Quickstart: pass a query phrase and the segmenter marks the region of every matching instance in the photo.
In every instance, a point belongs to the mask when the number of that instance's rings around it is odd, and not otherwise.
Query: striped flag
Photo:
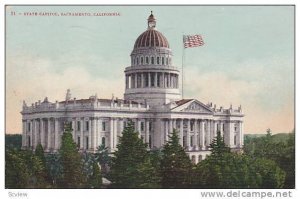
[[[204,45],[204,42],[201,35],[185,35],[184,34],[183,39],[184,48],[188,48],[201,46]]]

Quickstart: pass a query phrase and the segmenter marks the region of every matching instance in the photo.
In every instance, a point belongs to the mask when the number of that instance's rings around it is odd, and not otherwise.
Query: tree
[[[157,176],[153,176],[154,172],[153,173],[154,168],[149,162],[149,155],[147,149],[147,144],[143,143],[143,140],[138,137],[138,132],[134,132],[134,127],[132,122],[129,122],[127,126],[125,127],[121,137],[117,146],[117,150],[114,154],[114,157],[112,159],[112,164],[110,174],[111,181],[113,182],[113,187],[118,188],[151,188],[158,184],[157,180]]]
[[[89,181],[90,188],[101,188],[102,184],[102,177],[100,169],[100,166],[95,160],[92,165],[92,167],[93,171],[91,176],[89,178],[88,183]]]
[[[46,157],[46,164],[47,166],[48,176],[50,180],[48,181],[51,181],[52,185],[56,186],[59,184],[63,184],[59,182],[63,181],[62,180],[63,172],[63,166],[61,161],[60,154],[53,153],[55,154],[48,154]]]
[[[62,182],[61,186],[65,188],[80,188],[84,186],[85,180],[83,173],[83,166],[80,154],[78,152],[77,146],[75,142],[73,140],[71,132],[72,132],[71,125],[69,124],[65,124],[64,131],[62,138],[61,149],[60,147],[59,153],[60,155],[63,168]]]
[[[224,143],[223,139],[218,131],[217,137],[213,141],[211,145],[211,155],[209,156],[203,161],[199,163],[194,171],[193,186],[195,188],[265,188],[282,188],[285,174],[276,164],[274,161],[263,158],[254,158],[251,156],[240,154],[235,153],[231,153]]]
[[[111,157],[109,156],[108,147],[107,147],[104,145],[99,145],[101,146],[97,147],[97,150],[95,154],[97,160],[100,164],[101,168],[101,171],[102,175],[106,175],[109,171],[109,167],[111,164]]]
[[[160,166],[160,172],[162,179],[162,188],[186,188],[189,186],[190,182],[190,173],[192,168],[192,164],[188,156],[185,152],[183,147],[179,144],[179,138],[177,132],[174,130],[170,137],[169,135],[169,140],[164,146],[162,150],[162,156]]]

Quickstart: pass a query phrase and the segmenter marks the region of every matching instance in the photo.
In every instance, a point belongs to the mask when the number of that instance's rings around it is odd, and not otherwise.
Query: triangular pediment
[[[174,111],[187,112],[191,112],[208,113],[213,113],[213,112],[209,107],[197,100],[192,100],[186,103],[176,107],[171,110]]]

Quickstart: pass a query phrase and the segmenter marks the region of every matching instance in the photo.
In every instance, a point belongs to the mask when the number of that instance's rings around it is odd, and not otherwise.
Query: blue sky
[[[152,9],[157,21],[157,29],[165,35],[169,42],[174,55],[173,63],[181,69],[182,59],[182,34],[202,34],[205,43],[204,47],[185,49],[185,98],[196,98],[205,103],[212,102],[218,106],[229,107],[231,103],[235,108],[241,104],[246,115],[245,120],[245,133],[259,133],[271,128],[274,133],[291,131],[294,127],[294,7],[290,6],[99,6],[61,6],[15,6],[6,8],[6,97],[10,99],[6,103],[7,133],[16,133],[21,131],[21,117],[20,112],[23,100],[30,104],[47,96],[52,101],[64,99],[66,89],[70,88],[74,97],[79,98],[86,98],[96,93],[102,98],[110,98],[112,93],[122,99],[124,90],[124,68],[130,64],[130,54],[136,39],[147,27],[146,21]],[[74,17],[24,16],[24,12],[84,12],[93,13],[118,12],[121,16],[109,17]],[[9,15],[12,11],[17,12],[16,16]]]

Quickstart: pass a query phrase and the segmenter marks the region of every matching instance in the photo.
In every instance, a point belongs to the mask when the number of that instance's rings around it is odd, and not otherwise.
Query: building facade
[[[148,28],[136,40],[131,56],[131,66],[125,68],[125,88],[124,99],[110,98],[112,99],[99,99],[97,94],[86,99],[80,99],[72,98],[70,90],[68,90],[64,101],[49,102],[48,98],[29,105],[23,102],[22,117],[23,132],[22,137],[22,147],[35,149],[38,144],[42,144],[46,152],[56,152],[60,147],[63,130],[64,122],[72,122],[72,135],[80,150],[94,152],[99,145],[103,144],[109,148],[110,152],[114,152],[124,128],[129,121],[133,121],[136,130],[150,149],[159,149],[168,141],[170,133],[175,129],[178,131],[181,144],[195,164],[209,155],[209,146],[217,131],[221,132],[227,146],[234,150],[240,150],[243,145],[243,113],[240,105],[236,110],[231,106],[227,109],[217,107],[211,103],[205,104],[195,99],[182,99],[179,84],[180,72],[177,67],[173,65],[172,59],[173,55],[168,42],[164,35],[156,29],[156,20],[152,13],[148,19]]]

